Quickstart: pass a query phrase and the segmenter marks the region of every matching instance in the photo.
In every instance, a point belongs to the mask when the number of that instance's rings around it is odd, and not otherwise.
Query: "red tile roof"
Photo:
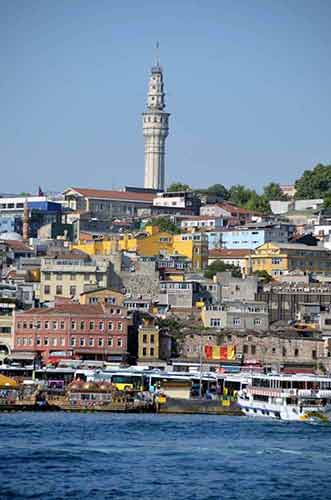
[[[246,249],[211,249],[213,250],[209,250],[208,254],[211,258],[213,257],[218,258],[216,257],[223,258],[243,258],[250,254],[250,250]]]
[[[20,251],[29,252],[33,252],[33,250],[26,244],[23,241],[19,240],[0,240],[3,243],[7,246],[14,251]]]
[[[80,188],[72,187],[71,190],[75,191],[85,197],[90,198],[105,199],[109,199],[129,201],[144,202],[148,202],[152,203],[154,198],[155,198],[155,194],[151,193],[140,193],[119,191],[109,190],[93,189],[87,188]]]
[[[224,209],[225,210],[238,215],[260,215],[260,213],[255,211],[250,210],[240,207],[228,202],[223,202],[217,204],[219,207]]]

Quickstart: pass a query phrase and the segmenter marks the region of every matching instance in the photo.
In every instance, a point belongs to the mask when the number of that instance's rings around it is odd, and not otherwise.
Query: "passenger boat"
[[[288,375],[277,375],[269,374],[267,375],[257,374],[252,376],[249,384],[238,392],[238,403],[243,413],[250,416],[259,417],[274,418],[289,421],[307,421],[311,422],[320,421],[326,422],[331,420],[331,377],[302,374]]]

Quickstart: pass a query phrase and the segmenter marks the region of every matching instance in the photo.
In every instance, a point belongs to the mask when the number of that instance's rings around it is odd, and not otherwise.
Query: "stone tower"
[[[149,81],[147,105],[147,109],[143,114],[143,129],[145,149],[145,164],[144,187],[163,191],[165,187],[165,141],[168,134],[168,122],[170,114],[164,111],[165,105],[165,98],[163,78],[163,72],[157,58],[156,64],[151,69],[151,73]]]

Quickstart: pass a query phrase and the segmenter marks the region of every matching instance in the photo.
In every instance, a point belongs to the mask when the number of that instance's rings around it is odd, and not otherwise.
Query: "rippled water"
[[[249,419],[244,417],[145,415],[53,413],[12,413],[0,415],[1,449],[0,474],[0,499],[72,499],[152,499],[156,498],[181,500],[222,499],[274,499],[317,500],[331,499],[329,480],[331,457],[331,426]]]

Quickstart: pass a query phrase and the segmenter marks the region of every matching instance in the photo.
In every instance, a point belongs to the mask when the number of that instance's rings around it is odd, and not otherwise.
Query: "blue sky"
[[[156,40],[160,41],[161,62],[164,69],[167,98],[167,111],[171,112],[166,163],[167,181],[184,181],[195,187],[221,183],[227,186],[240,183],[259,189],[271,180],[287,184],[318,162],[331,163],[330,35],[331,2],[327,0],[203,0],[134,1],[102,0],[1,0],[0,5],[0,165],[1,173],[0,192],[36,191],[40,184],[44,189],[61,190],[69,186],[112,188],[143,183],[143,143],[141,117],[146,101],[147,83]]]

